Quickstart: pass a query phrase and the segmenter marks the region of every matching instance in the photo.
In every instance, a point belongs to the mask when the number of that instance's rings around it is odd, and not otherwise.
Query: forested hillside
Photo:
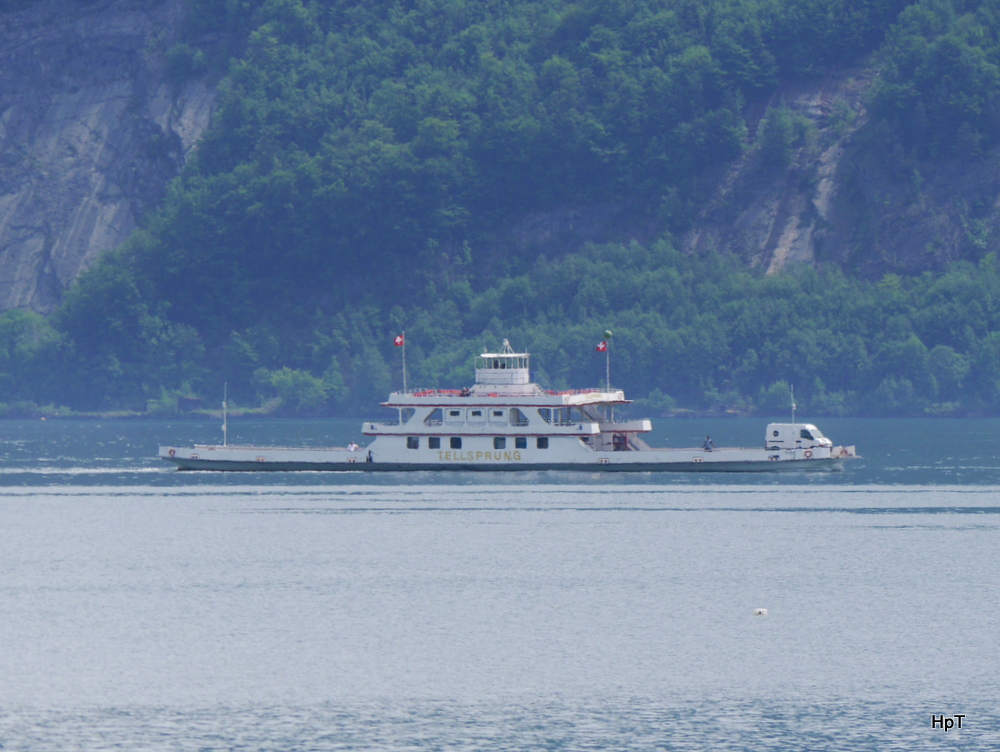
[[[844,65],[868,65],[877,71],[864,123],[855,125],[851,169],[889,162],[913,183],[928,160],[989,160],[1000,138],[1000,8],[996,2],[951,0],[726,0],[359,2],[189,0],[191,39],[223,29],[247,38],[230,63],[200,59],[195,40],[172,51],[178,75],[207,64],[228,66],[214,123],[148,226],[82,276],[51,321],[19,310],[0,317],[0,378],[12,413],[48,404],[79,409],[174,409],[179,395],[218,399],[225,381],[235,402],[253,406],[279,395],[287,412],[364,413],[400,382],[391,335],[406,329],[412,382],[456,386],[469,381],[472,354],[504,337],[533,352],[540,377],[554,387],[595,384],[604,370],[592,347],[606,328],[614,329],[612,381],[659,408],[774,410],[787,403],[787,385],[794,382],[801,406],[818,413],[1000,412],[1000,278],[987,206],[971,207],[968,259],[942,272],[868,280],[855,278],[849,265],[794,269],[769,277],[725,254],[681,254],[674,239],[687,228],[724,167],[749,153],[777,168],[810,137],[808,126],[779,107],[752,130],[747,120],[790,81],[806,81]],[[501,242],[510,227],[528,215],[625,206],[647,237],[553,252]],[[840,230],[855,254],[878,233],[860,223]]]

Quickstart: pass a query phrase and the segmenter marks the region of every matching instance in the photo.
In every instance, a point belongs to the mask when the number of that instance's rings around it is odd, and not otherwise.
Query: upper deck
[[[411,389],[404,392],[392,392],[383,406],[400,407],[491,405],[516,405],[539,407],[556,407],[582,405],[619,405],[628,403],[622,390],[602,389],[590,389],[557,391],[545,390],[530,380],[530,356],[527,352],[516,353],[505,338],[501,351],[494,353],[486,352],[476,358],[475,383],[470,389]]]
[[[388,407],[499,405],[549,407],[588,405],[615,405],[628,404],[632,401],[625,399],[623,390],[610,390],[592,389],[559,391],[543,390],[532,384],[537,391],[514,394],[502,389],[494,392],[477,392],[470,390],[440,389],[420,389],[403,392],[393,392],[382,405]]]

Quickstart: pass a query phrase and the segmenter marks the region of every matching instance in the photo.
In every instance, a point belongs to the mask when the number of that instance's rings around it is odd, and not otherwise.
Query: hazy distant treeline
[[[233,334],[210,356],[195,329],[145,316],[138,296],[93,318],[102,328],[82,334],[65,319],[51,324],[38,315],[12,311],[0,318],[0,368],[3,389],[17,412],[27,409],[19,400],[87,407],[140,407],[150,398],[153,410],[174,411],[178,396],[202,395],[215,404],[227,379],[231,401],[247,407],[281,396],[284,410],[299,414],[356,414],[370,411],[390,390],[402,387],[401,354],[391,336],[406,330],[409,385],[459,387],[472,383],[472,358],[484,347],[497,348],[504,337],[533,354],[536,379],[552,388],[595,386],[605,381],[605,359],[594,347],[611,328],[611,382],[658,411],[679,408],[773,412],[786,408],[792,384],[800,406],[815,414],[874,415],[996,413],[1000,407],[1000,262],[990,254],[978,264],[960,263],[945,273],[908,279],[890,276],[876,283],[853,280],[834,268],[817,271],[805,268],[771,278],[748,271],[735,258],[684,256],[662,241],[652,246],[591,246],[559,261],[539,260],[530,269],[477,291],[462,277],[426,287],[420,302],[380,308],[362,306],[330,315],[318,313],[305,329],[284,341],[281,331],[261,325]],[[110,347],[81,352],[78,342],[103,338]],[[133,358],[117,358],[112,343]]]

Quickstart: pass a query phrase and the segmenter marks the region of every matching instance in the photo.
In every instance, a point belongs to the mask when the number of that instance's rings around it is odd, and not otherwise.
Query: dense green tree
[[[738,157],[748,146],[744,112],[769,100],[780,81],[815,75],[875,52],[882,69],[858,143],[885,155],[904,154],[898,165],[913,180],[915,161],[945,154],[972,157],[1000,141],[1000,16],[987,0],[575,0],[330,3],[313,0],[189,0],[185,35],[166,57],[178,81],[211,66],[225,72],[214,122],[159,211],[119,250],[100,259],[74,286],[50,323],[19,311],[0,315],[0,384],[11,399],[97,408],[169,405],[176,395],[229,393],[243,405],[281,398],[287,410],[363,413],[403,381],[390,336],[407,329],[410,383],[460,385],[471,380],[471,354],[506,337],[533,352],[539,378],[554,389],[600,382],[605,372],[592,347],[605,328],[613,328],[612,381],[656,406],[777,411],[787,383],[805,408],[840,414],[1000,411],[996,364],[1000,326],[1000,274],[996,260],[980,251],[940,274],[862,282],[831,268],[805,269],[768,277],[723,255],[684,256],[670,242],[696,204],[704,174]],[[644,205],[661,224],[658,242],[592,245],[558,259],[506,253],[498,239],[511,223],[533,213],[617,202]],[[764,120],[757,143],[765,162],[784,166],[807,133],[792,113],[778,103]],[[231,39],[228,62],[199,58],[203,37],[223,32]],[[970,249],[989,232],[970,215]]]
[[[939,0],[911,4],[900,16],[889,35],[881,55],[885,66],[876,87],[873,102],[873,117],[886,120],[905,146],[922,156],[946,154],[972,156],[1000,141],[1000,18],[995,3],[988,1]]]

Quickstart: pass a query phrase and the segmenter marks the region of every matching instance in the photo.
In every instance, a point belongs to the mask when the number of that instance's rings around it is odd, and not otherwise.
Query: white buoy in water
[[[754,616],[763,617],[767,616],[768,612],[766,608],[755,608],[753,614]]]

